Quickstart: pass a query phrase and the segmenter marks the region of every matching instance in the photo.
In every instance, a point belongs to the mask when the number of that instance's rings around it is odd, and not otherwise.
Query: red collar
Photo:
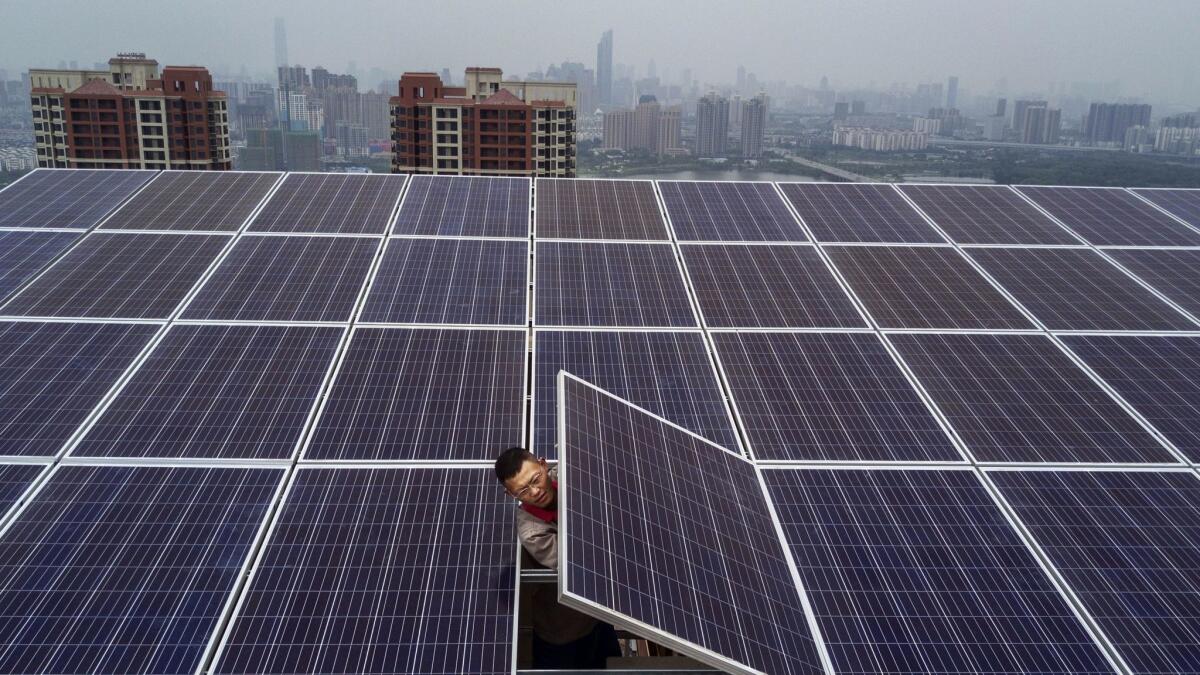
[[[548,523],[556,523],[557,519],[557,509],[546,509],[523,503],[521,508],[532,515]],[[556,481],[553,481],[552,484],[556,492],[556,499],[558,486]]]

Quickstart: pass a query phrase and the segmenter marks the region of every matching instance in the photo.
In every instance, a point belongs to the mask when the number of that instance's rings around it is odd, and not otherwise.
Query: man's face
[[[547,464],[543,458],[536,461],[526,460],[517,474],[505,481],[504,485],[509,494],[525,504],[545,509],[555,501],[555,490],[549,478]]]

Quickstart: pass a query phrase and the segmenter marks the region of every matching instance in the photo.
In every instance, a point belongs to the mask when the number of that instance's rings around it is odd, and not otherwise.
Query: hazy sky
[[[342,71],[351,60],[365,71],[373,66],[397,71],[448,67],[459,77],[465,65],[496,65],[517,76],[558,61],[575,60],[594,66],[596,43],[603,29],[615,29],[614,60],[644,70],[650,58],[674,80],[686,66],[703,82],[731,82],[740,63],[763,79],[814,85],[823,74],[837,87],[940,81],[957,73],[964,87],[983,94],[1007,76],[1012,94],[1045,90],[1049,81],[1121,81],[1123,94],[1200,106],[1200,0],[837,0],[720,1],[590,0],[586,2],[466,2],[383,0],[206,0],[186,3],[173,0],[43,0],[39,2],[0,0],[0,66],[15,74],[32,66],[55,67],[60,60],[76,60],[83,68],[121,51],[144,51],[163,64],[196,64],[265,73],[273,67],[273,16],[286,17],[290,62]]]

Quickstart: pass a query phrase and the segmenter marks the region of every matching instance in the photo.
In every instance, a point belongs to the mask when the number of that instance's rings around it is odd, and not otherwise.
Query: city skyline
[[[886,88],[960,77],[963,92],[990,94],[1005,80],[1008,95],[1034,94],[1064,82],[1120,83],[1120,96],[1193,108],[1200,104],[1199,79],[1192,64],[1200,60],[1200,42],[1191,38],[1191,28],[1200,23],[1200,3],[1172,0],[1156,3],[1154,16],[1171,17],[1170,21],[1131,20],[1142,8],[1127,3],[1068,0],[1049,5],[1022,0],[997,6],[928,0],[899,8],[879,1],[839,3],[837,7],[798,7],[790,3],[688,4],[686,30],[678,25],[680,4],[617,3],[620,8],[573,6],[546,13],[542,2],[509,2],[503,12],[480,12],[477,5],[448,3],[400,8],[383,2],[360,2],[336,16],[305,0],[248,4],[217,0],[198,7],[177,3],[142,3],[121,3],[131,10],[113,13],[98,5],[50,6],[36,13],[13,14],[0,47],[0,67],[12,73],[74,61],[86,68],[125,48],[162,54],[164,65],[206,64],[217,75],[237,74],[243,67],[255,78],[272,72],[275,62],[274,19],[281,16],[287,22],[289,62],[341,72],[354,65],[361,71],[450,70],[454,73],[472,65],[494,64],[521,75],[567,60],[595,67],[597,39],[608,29],[614,30],[613,61],[645,71],[653,60],[663,81],[679,81],[686,69],[701,86],[733,82],[739,64],[764,81],[813,86],[825,76],[835,89]],[[392,37],[395,25],[421,22],[421,31],[405,31],[403,42]],[[474,36],[466,48],[445,36],[465,33]],[[153,27],[138,24],[142,15],[152,17]],[[523,34],[538,34],[537,41],[522,40]],[[154,12],[134,11],[142,4]]]

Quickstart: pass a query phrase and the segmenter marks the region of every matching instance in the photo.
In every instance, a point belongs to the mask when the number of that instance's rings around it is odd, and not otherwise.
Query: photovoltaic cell
[[[78,238],[80,234],[69,232],[0,231],[0,300],[4,299],[11,293],[36,274],[46,265],[71,245]]]
[[[106,214],[155,175],[155,171],[127,170],[56,170],[38,169],[0,192],[0,227],[43,227],[87,229],[99,222]]]
[[[712,336],[755,459],[762,460],[893,461],[960,461],[964,460],[880,341],[873,334],[815,333],[738,333],[716,333]]]
[[[884,328],[1023,329],[1034,327],[1030,321],[952,248],[928,247],[830,247],[826,249],[832,261],[878,324]]]
[[[526,325],[527,319],[528,271],[528,241],[429,239],[393,239],[389,241],[363,310],[362,320],[370,322],[436,324]]]
[[[162,319],[169,317],[230,239],[225,235],[191,235],[95,232],[87,236],[28,286],[0,309],[0,314],[28,316],[87,317]]]
[[[281,176],[277,173],[193,171],[167,171],[161,173],[146,187],[105,222],[101,229],[204,231],[237,231]]]
[[[807,236],[770,183],[746,182],[699,182],[661,181],[657,183],[676,236],[681,241],[808,241]]]
[[[685,428],[735,451],[740,448],[711,359],[700,333],[605,331],[537,331],[535,338],[535,425],[533,450],[542,458],[556,459],[557,375],[560,369],[571,372]]]
[[[0,322],[0,455],[21,456],[51,456],[56,454],[159,329],[156,325],[81,323]]]
[[[1200,462],[1200,337],[1129,336],[1062,336],[1063,341],[1127,402],[1193,462]]]
[[[995,471],[988,474],[1044,551],[1134,673],[1196,673],[1200,667],[1200,637],[1196,580],[1200,570],[1200,483],[1192,472],[1023,472]]]
[[[898,185],[899,189],[906,194],[954,241],[961,244],[1002,244],[1065,245],[1080,244],[1079,240],[1050,219],[1008,187],[1001,186],[951,185]]]
[[[2,519],[26,490],[41,473],[45,467],[37,464],[0,464],[0,519]]]
[[[6,639],[0,652],[0,671],[12,673],[194,673],[197,669],[284,472],[278,469],[123,466],[61,466],[5,533],[0,546],[0,627]]]
[[[1135,189],[1134,192],[1195,227],[1200,227],[1200,190],[1192,189]]]
[[[803,610],[796,583],[753,464],[670,425],[576,379],[565,378],[559,471],[560,509],[559,574],[560,598],[564,603],[604,614],[620,625],[631,619],[673,638],[672,648],[730,672],[821,673],[822,665]]]
[[[1183,249],[1114,249],[1104,251],[1119,263],[1168,298],[1193,314],[1200,315],[1200,251]]]
[[[865,327],[866,322],[813,247],[786,245],[682,245],[681,252],[706,325],[714,327]]]
[[[1052,215],[1094,245],[1161,246],[1200,245],[1200,233],[1172,219],[1123,189],[1115,188],[1084,188],[1020,186],[1019,190],[1027,195]]]
[[[353,336],[305,454],[305,459],[368,460],[462,460],[491,461],[505,447],[522,444],[527,337],[525,331],[358,328]]]
[[[658,244],[551,242],[542,241],[537,244],[535,254],[535,319],[538,325],[598,326],[695,327],[697,323],[690,305],[685,285],[671,246]]]
[[[530,181],[526,178],[418,175],[412,177],[407,195],[401,208],[393,233],[403,235],[513,237],[524,238],[529,236],[530,203]]]
[[[825,183],[780,183],[780,188],[812,232],[817,241],[830,242],[940,243],[946,240],[939,234],[889,185]]]
[[[290,459],[339,343],[343,329],[330,327],[234,326],[177,325],[173,326],[71,454],[75,456]]]
[[[973,455],[982,462],[1145,462],[1178,463],[1175,458],[1044,335],[895,334],[888,337]]]
[[[542,238],[664,240],[669,238],[651,181],[575,180],[537,179],[535,186],[536,197],[535,228],[536,236]]]
[[[426,675],[493,674],[510,673],[513,664],[516,548],[512,531],[512,508],[490,469],[421,468],[367,469],[301,468],[296,477],[214,668],[216,673],[410,673]]]
[[[922,470],[768,470],[763,473],[837,673],[1113,673],[1099,647],[972,471]]]
[[[249,226],[248,231],[355,234],[384,234],[390,217],[404,185],[405,176],[384,174],[293,174],[287,176]]]
[[[977,262],[1050,330],[1197,330],[1197,324],[1166,304],[1096,252],[1088,249],[988,249],[969,249],[968,253]]]
[[[377,238],[351,237],[279,237],[243,235],[182,313],[182,318],[208,320],[346,321],[350,319],[380,242]]]

